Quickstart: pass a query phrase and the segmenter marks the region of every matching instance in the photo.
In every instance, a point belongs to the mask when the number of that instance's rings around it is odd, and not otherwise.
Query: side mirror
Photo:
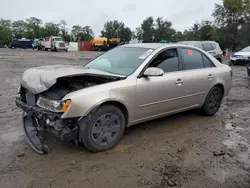
[[[165,73],[164,72],[162,69],[153,67],[150,67],[146,69],[143,75],[147,77],[157,76],[161,76]]]

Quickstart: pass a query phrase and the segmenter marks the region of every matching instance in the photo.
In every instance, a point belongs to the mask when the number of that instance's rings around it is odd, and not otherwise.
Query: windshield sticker
[[[193,54],[192,50],[188,50],[188,56],[192,56]]]
[[[147,51],[138,58],[140,59],[144,59],[150,55],[154,50],[151,49]]]

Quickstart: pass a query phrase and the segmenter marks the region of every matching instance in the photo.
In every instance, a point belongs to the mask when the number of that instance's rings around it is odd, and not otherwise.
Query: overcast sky
[[[211,20],[211,14],[213,11],[215,3],[221,4],[222,0],[143,0],[18,0],[1,0],[0,13],[0,18],[15,20],[25,19],[33,16],[42,19],[44,23],[49,21],[58,22],[63,19],[67,22],[69,28],[78,24],[83,26],[88,25],[92,28],[96,35],[98,35],[103,26],[106,21],[114,20],[116,19],[125,23],[125,25],[133,29],[139,26],[144,19],[149,16],[158,17],[162,17],[172,22],[174,28],[181,31],[192,26],[195,22],[203,19],[207,19]]]

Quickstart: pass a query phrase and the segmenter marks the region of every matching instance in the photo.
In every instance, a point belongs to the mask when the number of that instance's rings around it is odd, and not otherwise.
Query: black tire
[[[45,51],[48,51],[48,48],[45,48]]]
[[[97,152],[104,151],[108,149],[113,148],[119,141],[123,135],[125,128],[125,119],[124,115],[121,111],[120,109],[115,106],[111,105],[104,105],[106,106],[102,106],[92,113],[90,119],[87,123],[82,139],[83,144],[84,144],[87,149],[93,152]],[[105,127],[103,124],[97,121],[100,121],[101,117],[105,117],[106,119],[105,115],[113,115],[119,120],[118,124],[119,124],[119,131],[113,135],[115,136],[113,138],[111,135],[114,133],[110,133],[106,130],[105,131],[101,130],[100,133],[93,133],[93,130],[102,129],[102,127]],[[104,137],[107,141],[109,136],[112,141],[109,143],[103,139]],[[108,123],[104,124],[106,125],[107,130],[110,125],[107,125]],[[98,138],[101,142],[99,145],[97,142]],[[118,125],[113,125],[117,127],[118,127]],[[108,133],[111,134],[108,136],[107,137]],[[100,124],[97,126],[98,122]],[[107,131],[105,134],[103,132]]]
[[[236,65],[235,61],[231,61],[231,59],[228,64],[230,66]]]
[[[217,113],[221,105],[221,102],[223,98],[223,93],[220,87],[216,86],[212,88],[208,94],[204,103],[201,109],[202,109],[203,114],[207,116],[212,116]]]
[[[221,58],[217,58],[217,60],[221,63],[223,63],[223,60]]]

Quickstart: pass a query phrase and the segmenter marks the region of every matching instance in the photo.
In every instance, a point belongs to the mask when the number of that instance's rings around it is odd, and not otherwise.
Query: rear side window
[[[209,43],[206,43],[202,44],[202,49],[205,51],[211,51],[213,49],[211,44]]]
[[[202,54],[199,52],[195,50],[187,49],[183,49],[185,48],[181,49],[180,48],[180,52],[182,56],[183,62],[182,61],[183,65],[183,69],[185,70],[196,69],[204,68]]]
[[[206,68],[212,67],[216,67],[215,66],[211,60],[209,59],[204,55],[202,55],[203,59],[204,65]]]

